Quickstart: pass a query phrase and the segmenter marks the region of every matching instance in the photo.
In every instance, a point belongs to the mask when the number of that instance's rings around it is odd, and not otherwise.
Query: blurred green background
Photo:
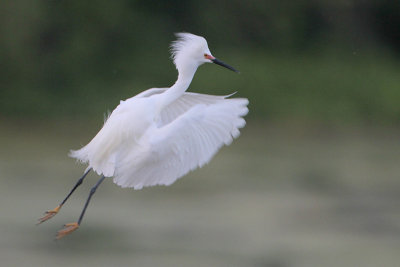
[[[400,141],[400,1],[380,0],[237,1],[152,1],[2,0],[0,4],[0,191],[0,259],[5,266],[266,266],[276,267],[297,266],[397,266],[400,260]],[[221,151],[209,165],[190,174],[170,187],[156,187],[138,191],[119,188],[110,182],[103,184],[94,197],[80,230],[58,242],[53,242],[52,235],[62,224],[76,219],[90,188],[97,180],[92,174],[55,219],[37,227],[33,225],[44,210],[54,208],[72,186],[84,168],[67,157],[68,150],[83,146],[101,127],[104,114],[118,105],[119,101],[151,87],[165,87],[173,84],[177,75],[169,56],[169,43],[175,39],[173,32],[189,32],[206,37],[212,54],[242,71],[240,76],[213,65],[200,66],[189,91],[225,95],[237,91],[237,95],[250,99],[248,124],[237,141]]]

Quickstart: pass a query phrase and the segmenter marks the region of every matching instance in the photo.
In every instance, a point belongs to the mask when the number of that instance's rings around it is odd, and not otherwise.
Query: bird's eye
[[[205,53],[204,56],[206,59],[208,56],[208,54]]]

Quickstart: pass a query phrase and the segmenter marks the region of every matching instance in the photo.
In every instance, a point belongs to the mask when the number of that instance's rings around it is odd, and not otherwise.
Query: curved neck
[[[188,88],[193,78],[198,66],[192,65],[194,66],[187,66],[184,68],[179,68],[178,71],[178,78],[174,85],[172,86],[162,94],[162,101],[160,107],[161,109],[167,106],[173,102],[181,96]]]

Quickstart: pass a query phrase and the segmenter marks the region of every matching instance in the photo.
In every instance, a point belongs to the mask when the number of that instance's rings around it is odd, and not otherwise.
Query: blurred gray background
[[[111,1],[5,0],[0,2],[0,180],[0,257],[2,266],[256,266],[280,267],[301,266],[398,266],[400,261],[400,31],[400,2],[395,0],[369,1],[192,1]],[[248,123],[240,138],[220,151],[211,163],[179,180],[172,186],[147,188],[140,191],[119,188],[109,180],[102,184],[93,198],[80,229],[60,241],[54,242],[55,233],[63,224],[77,220],[90,189],[98,178],[92,173],[55,218],[39,226],[34,225],[45,210],[54,208],[63,199],[85,168],[66,156],[69,150],[78,148],[87,143],[102,126],[104,115],[124,99],[148,88],[172,86],[177,75],[169,54],[169,43],[175,39],[173,32],[190,32],[206,37],[212,54],[242,71],[238,75],[214,65],[200,66],[189,91],[225,95],[236,91],[238,96],[250,99]]]

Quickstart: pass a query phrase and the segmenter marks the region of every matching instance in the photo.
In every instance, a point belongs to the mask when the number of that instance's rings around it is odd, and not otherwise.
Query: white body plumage
[[[171,88],[152,88],[121,102],[111,114],[98,134],[85,146],[79,150],[71,152],[71,156],[85,163],[99,174],[109,177],[114,177],[114,182],[123,187],[132,187],[136,189],[140,189],[145,186],[162,185],[169,185],[192,170],[207,163],[223,145],[229,145],[233,139],[239,136],[239,128],[244,127],[245,121],[242,117],[247,114],[248,100],[243,98],[226,98],[230,96],[217,96],[185,92],[190,84],[198,66],[204,63],[215,63],[234,70],[233,68],[214,58],[209,51],[206,40],[202,37],[187,33],[180,33],[177,40],[172,45],[172,55],[179,74],[177,82]]]

